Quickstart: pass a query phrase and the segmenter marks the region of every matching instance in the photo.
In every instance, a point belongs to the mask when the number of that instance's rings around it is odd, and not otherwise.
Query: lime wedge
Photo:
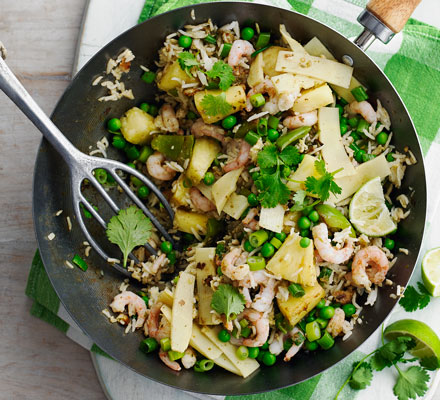
[[[416,347],[409,352],[420,359],[436,359],[440,365],[440,339],[432,329],[423,322],[411,319],[404,319],[395,322],[388,326],[384,331],[384,335],[387,340],[392,340],[399,336],[408,336],[416,341]]]
[[[431,295],[436,297],[440,297],[440,247],[429,250],[425,255],[422,262],[422,276],[424,284],[426,288]]]
[[[374,237],[378,237],[386,235],[396,230],[396,226],[392,219],[389,211],[386,205],[382,187],[380,177],[376,177],[364,184],[355,194],[350,202],[349,213],[349,218],[351,222],[359,232]]]

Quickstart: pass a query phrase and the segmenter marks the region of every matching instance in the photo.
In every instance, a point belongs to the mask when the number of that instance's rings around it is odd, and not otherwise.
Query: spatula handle
[[[421,0],[370,0],[366,7],[366,9],[374,15],[391,30],[395,33],[397,33],[401,31]]]

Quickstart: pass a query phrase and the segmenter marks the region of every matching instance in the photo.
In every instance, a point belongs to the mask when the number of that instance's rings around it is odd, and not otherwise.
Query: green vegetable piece
[[[154,351],[159,347],[158,342],[153,338],[149,337],[141,341],[139,348],[141,351],[147,354],[150,353]]]
[[[363,161],[363,157],[366,153],[365,150],[361,149],[357,151],[356,151],[354,155],[355,160],[359,162],[360,163],[364,162]]]
[[[253,107],[257,108],[263,106],[266,102],[265,98],[264,98],[263,94],[259,93],[255,93],[257,94],[253,94],[250,98],[250,101]]]
[[[157,116],[158,112],[158,108],[157,105],[153,104],[151,104],[149,108],[148,114],[149,114],[154,117]]]
[[[204,177],[203,179],[204,183],[208,186],[212,185],[215,181],[215,177],[213,173],[211,172],[207,172]]]
[[[184,353],[176,351],[170,350],[168,352],[168,356],[171,361],[176,361],[180,359],[184,356]]]
[[[348,126],[347,123],[342,123],[341,121],[340,126],[340,131],[341,135],[342,135],[346,134],[348,130]]]
[[[180,36],[178,41],[179,45],[180,46],[186,49],[186,48],[190,48],[192,44],[192,38],[188,36],[184,35]]]
[[[211,303],[211,307],[220,314],[225,314],[227,321],[232,319],[233,314],[237,315],[242,312],[244,308],[245,300],[242,294],[235,288],[231,285],[227,284],[220,284],[217,289],[213,294]]]
[[[260,352],[260,349],[257,347],[248,347],[248,358],[255,359],[257,358]]]
[[[238,359],[243,360],[247,359],[249,354],[247,347],[245,346],[239,346],[236,351],[236,355]]]
[[[262,48],[268,45],[270,41],[270,38],[271,36],[269,32],[261,32],[258,37],[256,44],[256,48],[257,50]]]
[[[138,159],[140,155],[140,151],[139,150],[135,145],[131,145],[125,149],[125,152],[127,156],[130,160],[134,160]]]
[[[174,161],[177,161],[182,151],[184,143],[185,137],[180,135],[158,135],[152,140],[151,145],[153,149],[161,153],[166,157]]]
[[[310,240],[308,237],[303,237],[300,241],[300,247],[305,248],[307,248],[310,244],[311,241]]]
[[[173,249],[172,243],[168,241],[165,241],[161,243],[161,248],[162,252],[166,254],[170,253]]]
[[[365,87],[359,86],[351,90],[351,92],[357,101],[359,102],[367,100],[369,98],[364,88]]]
[[[249,240],[252,246],[255,248],[259,247],[263,245],[263,243],[267,241],[269,236],[266,230],[259,230],[255,232],[254,232],[249,236]]]
[[[267,242],[268,243],[265,243],[261,249],[261,253],[263,257],[268,258],[272,257],[274,255],[275,251],[275,249],[273,245]]]
[[[344,111],[344,107],[340,104],[336,104],[336,108],[338,109],[339,115],[341,117]]]
[[[215,37],[211,35],[207,35],[204,39],[207,43],[214,44],[218,43],[217,42],[216,38]]]
[[[385,132],[380,132],[376,137],[376,142],[381,145],[385,145],[388,140],[388,134]]]
[[[319,314],[320,318],[329,320],[330,319],[334,316],[335,312],[335,311],[334,307],[330,306],[326,306],[319,310]]]
[[[275,234],[275,238],[276,238],[282,242],[284,242],[284,240],[285,240],[287,236],[284,232],[279,232],[281,233],[277,233]]]
[[[315,341],[311,342],[307,340],[305,342],[305,348],[310,351],[314,351],[318,349],[318,343]]]
[[[275,237],[273,237],[270,241],[269,243],[276,249],[279,249],[281,247],[282,243],[280,240]]]
[[[270,115],[268,119],[268,126],[269,128],[277,130],[280,123],[280,119],[273,115]]]
[[[267,350],[269,347],[269,343],[267,341],[259,348],[262,350]]]
[[[264,51],[272,46],[272,44],[270,44],[257,50],[251,54],[251,58],[254,58],[255,57],[260,53]]]
[[[394,240],[393,240],[389,238],[385,238],[384,243],[384,247],[385,247],[390,250],[393,250],[395,246],[395,244]]]
[[[250,256],[252,257],[248,257],[247,262],[251,271],[255,271],[264,269],[266,266],[266,262],[264,258],[260,256]]]
[[[305,218],[304,216],[300,218],[297,223],[300,230],[307,229],[309,229],[311,225],[311,221],[306,217]]]
[[[246,327],[241,330],[240,336],[245,338],[249,337],[252,332],[252,331],[250,327]]]
[[[214,361],[207,359],[202,359],[195,364],[197,364],[200,371],[196,371],[199,372],[206,372],[211,370],[214,366]]]
[[[206,234],[205,239],[209,239],[213,238],[221,233],[223,229],[223,225],[222,222],[214,218],[209,218],[207,222],[206,230]]]
[[[269,352],[265,352],[265,353],[262,360],[263,364],[264,364],[267,366],[273,366],[276,362],[276,356],[273,354]]]
[[[261,136],[266,136],[268,132],[267,125],[268,121],[267,118],[260,118],[258,121],[257,129],[257,133]]]
[[[313,313],[308,314],[305,319],[306,324],[307,323],[315,321],[317,319],[316,315],[312,312]]]
[[[310,235],[310,231],[309,229],[305,229],[300,231],[300,236],[304,238],[304,237],[308,237]]]
[[[316,321],[319,325],[321,329],[325,329],[328,324],[329,321],[321,318],[317,318]]]
[[[305,327],[306,335],[307,339],[311,342],[313,342],[317,340],[321,337],[321,331],[319,325],[316,321],[313,321],[306,324],[306,329]]]
[[[154,82],[156,77],[156,73],[155,73],[151,71],[146,71],[142,74],[141,78],[144,82],[150,84]]]
[[[218,339],[222,342],[228,342],[230,340],[231,336],[229,332],[225,329],[223,329],[219,331],[218,335]]]
[[[350,136],[352,137],[354,142],[356,142],[360,140],[361,138],[361,137],[358,133],[353,131],[354,132],[351,132]]]
[[[258,124],[258,120],[253,120],[249,122],[247,121],[241,123],[234,136],[237,139],[244,138],[249,131],[256,131]]]
[[[277,139],[276,144],[280,150],[282,150],[287,147],[287,146],[296,142],[300,139],[304,137],[310,132],[311,128],[310,126],[303,126],[305,127],[301,127],[294,129],[296,130],[289,131],[284,134]]]
[[[320,309],[324,307],[326,302],[325,303],[325,299],[321,299],[317,305],[316,306],[317,309]]]
[[[319,221],[319,215],[317,211],[315,210],[311,211],[308,215],[308,218],[310,221],[315,223]]]
[[[163,351],[167,351],[171,350],[171,343],[170,338],[164,338],[160,340],[160,346]]]
[[[321,338],[317,340],[317,342],[324,350],[328,350],[329,349],[333,346],[335,342],[332,336],[326,331],[325,331]]]
[[[366,162],[371,160],[375,158],[375,155],[371,154],[363,154],[362,157],[362,162]]]
[[[94,171],[94,175],[98,182],[103,185],[103,184],[107,183],[108,175],[106,171],[106,170],[99,168],[95,170]]]
[[[221,48],[220,58],[226,58],[229,54],[230,51],[232,47],[232,44],[228,43],[224,43]]]
[[[250,243],[248,240],[246,241],[245,241],[243,246],[245,251],[248,252],[250,252],[255,249],[254,248]]]
[[[150,219],[146,217],[142,211],[135,206],[130,206],[129,208],[120,210],[119,213],[111,218],[107,226],[106,233],[110,242],[119,246],[123,254],[124,266],[126,265],[128,254],[137,246],[145,244],[151,235],[152,225]]]
[[[107,123],[107,127],[109,131],[115,132],[119,131],[121,127],[121,123],[120,119],[116,118],[111,118]]]
[[[267,133],[268,140],[272,142],[276,142],[280,135],[278,131],[274,129],[269,129]]]
[[[389,162],[393,162],[395,159],[392,153],[388,153],[386,156],[386,160]]]
[[[246,27],[241,30],[241,38],[248,41],[252,39],[255,33],[254,29],[250,27]]]
[[[87,263],[77,254],[75,254],[72,260],[73,263],[78,266],[81,270],[86,271],[87,271],[88,267]]]
[[[364,129],[366,129],[368,131],[370,125],[366,120],[362,119],[358,122],[358,125],[356,129],[356,131],[362,134],[363,134]]]
[[[356,307],[352,304],[344,304],[342,308],[344,312],[347,317],[350,317],[356,313]]]
[[[112,140],[112,146],[118,149],[124,149],[127,143],[125,139],[121,136],[119,135],[115,135]]]
[[[146,162],[149,157],[149,156],[153,154],[153,151],[151,147],[149,146],[143,146],[140,151],[140,154],[137,160],[143,163]]]
[[[225,117],[222,122],[222,127],[227,130],[229,130],[233,128],[236,124],[237,123],[237,119],[234,115],[230,115],[226,117]]]
[[[247,142],[252,146],[253,146],[257,143],[260,138],[260,135],[257,133],[253,131],[250,131],[245,135],[244,140]]]
[[[350,237],[357,237],[354,229],[351,225],[349,221],[339,210],[332,206],[323,204],[318,204],[320,205],[315,206],[316,211],[329,228],[334,229],[340,229],[342,230],[351,227],[351,232]]]
[[[257,205],[258,205],[258,201],[257,196],[253,193],[252,193],[247,196],[247,197],[249,205],[253,207]]]
[[[147,113],[148,113],[150,107],[148,103],[143,102],[143,104],[142,102],[139,106],[139,108],[142,110]]]
[[[149,194],[149,190],[147,186],[144,185],[139,187],[137,192],[138,196],[142,199],[146,199],[147,198]]]
[[[296,283],[292,283],[288,286],[288,290],[293,297],[298,297],[296,298],[302,297],[305,295],[305,291],[301,285]]]
[[[356,117],[355,117],[348,119],[348,123],[352,129],[356,129],[358,125],[359,119]]]
[[[196,113],[190,110],[189,112],[188,110],[187,117],[188,119],[193,120],[197,119],[198,117]]]

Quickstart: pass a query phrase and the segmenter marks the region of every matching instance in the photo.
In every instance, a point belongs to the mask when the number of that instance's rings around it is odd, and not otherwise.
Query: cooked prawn
[[[211,137],[223,143],[225,142],[225,130],[217,126],[204,123],[202,119],[200,118],[193,124],[191,128],[191,132],[195,137],[199,137],[206,136]]]
[[[191,348],[187,348],[184,353],[184,355],[181,360],[182,364],[184,367],[184,368],[188,369],[192,368],[195,364],[197,360],[197,358],[195,352]]]
[[[134,310],[137,315],[136,328],[141,328],[145,321],[147,313],[147,309],[145,301],[140,297],[134,293],[130,291],[125,291],[115,296],[110,306],[114,312],[124,312],[126,305],[128,308],[129,316],[134,315]]]
[[[279,111],[286,111],[292,108],[296,99],[299,96],[296,94],[291,92],[287,92],[279,95],[278,98],[277,103]]]
[[[381,249],[376,246],[369,246],[358,251],[355,255],[352,265],[352,280],[356,286],[363,287],[370,289],[372,283],[375,284],[381,284],[384,280],[389,269],[389,261],[385,253]]]
[[[330,320],[326,328],[327,331],[334,337],[338,336],[342,331],[343,333],[344,326],[345,321],[345,315],[344,311],[340,308],[336,308],[333,316]]]
[[[200,190],[195,187],[191,187],[190,192],[190,197],[191,201],[195,208],[199,209],[200,211],[207,212],[212,211],[216,209],[216,207],[213,202],[212,202],[201,193]]]
[[[251,309],[247,309],[241,314],[248,319],[255,328],[256,332],[255,336],[252,338],[247,338],[243,340],[243,345],[249,347],[259,347],[263,345],[267,341],[269,334],[270,327],[269,324],[269,318],[264,314],[255,310]]]
[[[328,237],[328,231],[326,223],[321,223],[313,228],[312,231],[315,246],[321,258],[326,261],[335,264],[341,264],[347,261],[351,256],[353,252],[353,246],[352,241],[348,239],[344,247],[339,250],[332,246],[330,241]]]
[[[273,278],[268,278],[267,283],[260,286],[260,291],[255,297],[253,302],[251,306],[253,309],[261,312],[265,312],[270,310],[272,305],[273,300],[275,296],[275,289],[278,282]]]
[[[264,271],[265,270],[258,270],[256,271],[251,271],[239,282],[239,286],[241,287],[248,288],[254,288],[260,285],[261,284],[266,284],[270,278]]]
[[[250,209],[246,216],[242,221],[243,224],[247,227],[253,230],[257,230],[259,227],[259,223],[255,218],[258,214],[258,210],[257,208],[254,208]]]
[[[284,357],[284,361],[286,362],[290,361],[291,358],[297,354],[304,344],[304,341],[299,344],[295,344],[295,342],[293,342],[292,346],[289,348]],[[286,336],[288,337],[295,338],[296,335],[300,333],[300,331],[298,328],[294,327]]]
[[[160,316],[161,308],[163,304],[160,302],[156,302],[150,310],[147,321],[146,325],[147,325],[149,336],[153,338],[156,338],[158,334],[159,330]]]
[[[359,114],[370,124],[374,124],[377,120],[377,114],[370,103],[366,101],[356,102],[358,101],[352,101],[347,107],[348,111],[355,114]]]
[[[175,371],[179,371],[181,370],[181,366],[175,361],[172,361],[169,359],[168,352],[161,350],[159,352],[159,356],[163,363],[171,369]]]
[[[248,163],[249,159],[250,151],[251,147],[249,143],[248,144],[245,140],[241,140],[240,148],[239,153],[236,159],[230,162],[224,166],[223,170],[226,172],[230,172],[230,171],[238,169],[245,166]]]
[[[287,117],[283,120],[283,125],[289,129],[295,129],[299,127],[306,126],[311,126],[315,125],[318,121],[317,110],[316,110],[296,115]]]
[[[169,132],[178,132],[179,130],[179,123],[174,110],[169,104],[164,104],[159,111],[159,114],[162,120],[162,124],[164,129]]]
[[[148,172],[152,177],[159,180],[166,181],[173,179],[176,173],[176,171],[164,164],[165,160],[165,156],[161,153],[156,151],[148,158],[146,164]]]
[[[221,270],[224,275],[233,280],[242,280],[249,272],[249,266],[246,264],[240,264],[236,266],[235,264],[242,253],[240,248],[235,248],[223,257],[221,264]]]
[[[235,40],[232,45],[228,58],[228,64],[232,67],[236,67],[239,63],[242,57],[250,58],[251,55],[255,50],[251,43],[245,40]]]
[[[264,81],[256,85],[252,88],[251,88],[247,94],[246,111],[250,112],[253,108],[252,104],[250,100],[251,96],[258,93],[267,93],[272,100],[276,95],[276,89],[271,80],[269,79],[265,79]]]

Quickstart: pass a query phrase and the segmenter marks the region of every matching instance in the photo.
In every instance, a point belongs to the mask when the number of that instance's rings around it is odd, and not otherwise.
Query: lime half
[[[416,347],[409,352],[418,358],[422,359],[435,357],[440,364],[440,340],[436,333],[426,324],[420,321],[409,319],[404,319],[395,322],[388,326],[384,331],[384,335],[387,340],[392,340],[397,337],[402,336],[408,336],[416,341]]]
[[[429,293],[433,296],[438,297],[440,296],[440,248],[435,248],[428,251],[425,255],[422,262],[422,276],[424,284]]]
[[[359,232],[370,236],[377,237],[384,236],[396,230],[396,225],[393,221],[386,205],[383,190],[381,183],[380,177],[376,177],[364,184],[355,194],[350,202],[349,213],[349,217],[351,222]]]

